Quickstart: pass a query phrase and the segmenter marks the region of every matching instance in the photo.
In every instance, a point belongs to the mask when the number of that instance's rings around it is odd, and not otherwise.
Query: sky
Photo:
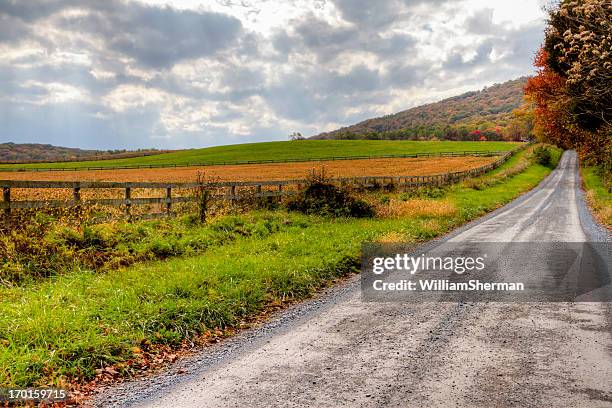
[[[374,117],[395,112],[533,73],[532,57],[542,41],[545,16],[539,0],[160,0],[0,0],[0,142],[43,143],[92,149],[185,148],[286,139],[293,131],[309,136]]]

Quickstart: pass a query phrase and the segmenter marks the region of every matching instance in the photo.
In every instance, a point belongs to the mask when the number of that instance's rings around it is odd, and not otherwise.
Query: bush
[[[545,166],[549,167],[551,164],[552,160],[552,156],[551,151],[547,148],[543,146],[538,146],[540,147],[535,148],[533,152],[533,158],[536,163]]]
[[[372,217],[374,214],[374,207],[368,203],[352,196],[348,190],[323,181],[313,181],[308,184],[305,189],[299,192],[297,196],[288,202],[288,209],[292,211],[298,211],[306,214],[326,216],[343,217]]]

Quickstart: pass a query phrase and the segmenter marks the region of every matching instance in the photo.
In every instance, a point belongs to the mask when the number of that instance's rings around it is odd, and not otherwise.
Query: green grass
[[[358,267],[360,246],[363,241],[375,240],[387,234],[398,234],[408,241],[423,241],[444,233],[507,202],[535,186],[550,172],[550,168],[534,164],[500,182],[479,190],[460,184],[449,188],[444,197],[431,200],[450,200],[458,207],[455,214],[434,218],[426,216],[395,219],[329,219],[279,211],[273,217],[286,220],[276,231],[257,236],[250,235],[210,248],[202,255],[149,262],[101,273],[79,270],[24,286],[0,288],[0,386],[20,386],[62,383],[64,378],[91,379],[96,368],[121,362],[120,369],[129,372],[129,362],[137,362],[140,354],[133,347],[146,348],[150,344],[178,345],[181,340],[209,330],[237,326],[241,320],[259,314],[272,304],[305,298],[334,278],[346,275]],[[255,213],[253,217],[271,217],[265,213]],[[507,161],[501,168],[510,169],[513,164]]]
[[[179,256],[188,256],[201,253],[212,247],[217,247],[247,236],[263,237],[293,225],[303,223],[305,219],[288,219],[273,212],[262,214],[254,212],[237,216],[226,216],[211,222],[204,226],[194,222],[195,215],[191,214],[181,217],[149,222],[129,223],[124,221],[108,224],[78,226],[78,222],[66,220],[49,215],[30,218],[0,235],[0,257],[2,267],[0,271],[0,284],[11,285],[26,285],[42,278],[55,276],[69,272],[76,268],[103,271],[140,262]]]
[[[595,167],[586,167],[581,170],[584,186],[586,193],[587,199],[594,214],[598,220],[608,227],[612,229],[612,194],[609,190],[609,186],[604,185],[604,181],[600,170]]]
[[[501,142],[461,142],[439,141],[370,141],[366,140],[356,141],[330,140],[306,140],[302,141],[269,142],[232,145],[189,150],[143,157],[110,160],[63,163],[42,163],[11,165],[0,165],[0,169],[5,168],[70,168],[176,164],[181,165],[214,162],[231,162],[251,160],[277,160],[319,158],[330,158],[336,156],[355,156],[422,153],[431,152],[493,151],[507,151],[517,147],[519,143]]]

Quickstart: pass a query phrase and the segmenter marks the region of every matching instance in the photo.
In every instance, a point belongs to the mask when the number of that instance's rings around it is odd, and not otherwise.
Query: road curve
[[[612,407],[612,305],[608,303],[370,303],[361,301],[358,280],[354,280],[314,300],[287,310],[270,323],[181,361],[162,375],[113,387],[96,396],[92,403],[101,406],[176,407],[334,407],[347,406],[370,407],[398,406],[459,407]],[[497,211],[450,234],[441,241],[558,242],[610,241],[610,234],[597,226],[586,209],[581,193],[576,153],[566,151],[557,169],[534,190]]]

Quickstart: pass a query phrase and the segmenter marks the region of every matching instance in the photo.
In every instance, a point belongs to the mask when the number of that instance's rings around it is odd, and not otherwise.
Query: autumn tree
[[[563,1],[557,9],[551,11],[548,28],[546,32],[544,47],[547,53],[547,63],[551,70],[566,79],[566,93],[571,99],[570,109],[576,123],[584,129],[594,131],[612,122],[612,50],[612,3],[608,0],[583,0],[581,1]]]
[[[608,0],[587,0],[575,1],[563,0],[558,7],[550,10],[549,24],[546,32],[544,45],[535,58],[537,75],[528,81],[524,92],[535,102],[535,126],[534,133],[540,138],[565,148],[577,149],[585,161],[601,166],[606,172],[610,172],[612,167],[612,50],[612,3]]]

